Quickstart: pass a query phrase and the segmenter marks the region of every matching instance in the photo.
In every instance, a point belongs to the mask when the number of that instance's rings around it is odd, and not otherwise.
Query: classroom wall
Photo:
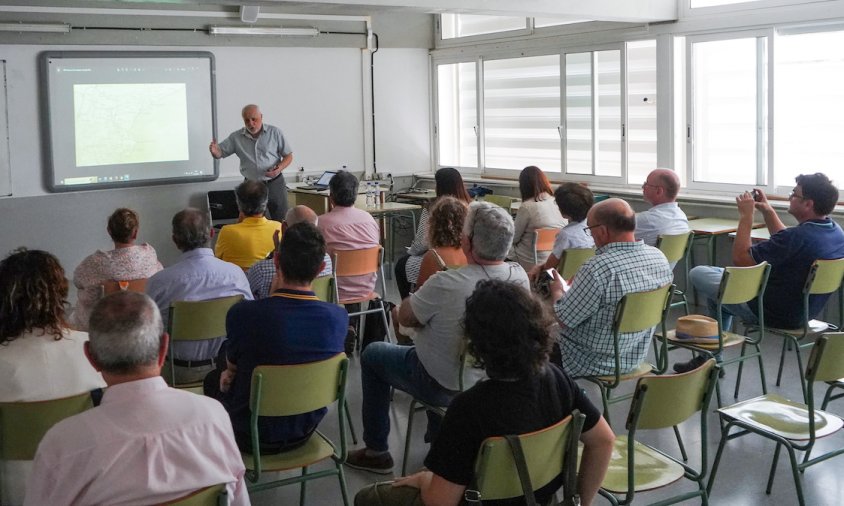
[[[242,126],[239,115],[243,104],[253,102],[261,105],[266,122],[281,127],[293,145],[294,159],[288,179],[295,179],[294,170],[303,165],[311,173],[346,165],[353,171],[363,172],[371,155],[371,139],[363,135],[369,121],[369,52],[356,48],[254,47],[193,47],[0,45],[0,59],[6,59],[12,196],[0,199],[0,254],[20,246],[45,249],[56,254],[70,276],[76,265],[95,249],[112,247],[105,231],[105,219],[116,207],[127,206],[139,211],[142,220],[140,238],[156,247],[165,266],[179,257],[170,239],[170,217],[186,205],[205,208],[205,195],[208,190],[232,188],[240,181],[236,156],[221,162],[221,178],[216,182],[53,194],[47,193],[42,182],[43,162],[38,100],[37,53],[45,49],[128,50],[207,50],[216,54],[218,131],[221,137]],[[428,50],[423,48],[382,48],[375,54],[375,105],[378,166],[394,173],[430,170],[428,123]],[[211,156],[196,163],[211,163]]]

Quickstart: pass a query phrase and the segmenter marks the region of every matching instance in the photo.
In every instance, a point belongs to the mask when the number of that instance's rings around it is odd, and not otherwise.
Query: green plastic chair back
[[[333,302],[333,295],[334,291],[333,284],[333,277],[330,275],[318,277],[313,281],[312,287],[315,294],[318,299],[324,302]]]
[[[48,430],[63,419],[75,415],[93,407],[90,393],[86,392],[78,395],[53,400],[30,402],[10,402],[0,403],[0,460],[33,460],[39,443]]]
[[[339,364],[349,362],[345,354],[341,353],[322,361],[296,365],[272,366],[266,365],[255,367],[252,376],[250,405],[253,415],[258,413],[262,416],[288,416],[310,412],[327,406],[337,400],[345,374],[345,368]],[[274,395],[264,394],[266,390]]]
[[[839,332],[837,333],[828,333],[821,336],[817,339],[807,364],[806,377],[809,382],[819,381],[828,382],[836,381],[844,377],[844,333]]]
[[[490,194],[483,197],[483,200],[499,206],[510,212],[514,198],[507,196]]]
[[[685,258],[692,242],[693,232],[670,235],[660,235],[657,241],[657,247],[666,257],[669,263],[675,263]]]
[[[532,487],[536,491],[564,472],[577,473],[573,466],[567,464],[567,456],[577,455],[577,447],[584,416],[576,412],[553,425],[538,431],[518,436],[523,450]],[[477,488],[484,501],[519,497],[524,495],[510,446],[504,437],[492,437],[485,440],[482,444],[475,463],[475,473]],[[568,476],[564,476],[564,482],[571,483]]]
[[[218,484],[201,489],[190,494],[184,497],[171,502],[165,503],[166,506],[216,506],[222,504],[228,504],[228,500],[223,500],[227,496],[224,484]]]
[[[639,429],[659,429],[675,426],[690,418],[693,414],[701,410],[703,401],[714,378],[709,372],[715,367],[715,359],[709,359],[703,366],[684,374],[660,376],[647,376],[639,379],[633,399],[627,424],[628,431],[633,423],[632,414],[638,412],[638,419],[636,425]]]
[[[580,267],[589,259],[595,255],[595,248],[573,248],[564,250],[559,262],[557,269],[563,279],[568,280],[572,278],[577,272]]]
[[[767,280],[770,269],[770,265],[766,262],[762,262],[754,266],[746,267],[726,267],[719,290],[719,302],[722,304],[741,304],[750,301],[758,296],[762,290]]]
[[[244,297],[241,295],[225,297],[200,301],[175,301],[171,303],[168,325],[168,330],[171,341],[192,341],[216,338],[226,334],[225,323],[227,313],[231,306],[240,301]]]
[[[671,284],[667,284],[654,290],[644,292],[630,293],[624,296],[619,303],[615,316],[614,330],[617,334],[639,332],[656,326],[661,322],[669,299]]]
[[[808,279],[808,293],[814,295],[832,293],[840,288],[844,275],[844,258],[839,259],[827,260],[820,259],[815,261],[812,266],[810,275]]]

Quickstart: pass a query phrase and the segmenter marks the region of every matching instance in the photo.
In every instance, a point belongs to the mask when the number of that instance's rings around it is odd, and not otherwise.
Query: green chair
[[[318,299],[324,302],[334,303],[334,280],[332,276],[328,275],[315,278],[312,284],[312,288]]]
[[[548,252],[552,251],[556,237],[561,228],[557,227],[546,227],[537,229],[534,232],[534,242],[533,261],[534,265],[539,264],[539,254],[542,252]]]
[[[716,361],[710,359],[696,370],[676,375],[641,377],[636,386],[626,424],[628,435],[617,435],[611,460],[600,493],[614,505],[631,504],[636,493],[663,487],[684,477],[697,484],[698,490],[660,501],[661,505],[672,504],[699,497],[704,505],[709,501],[704,482],[707,469],[707,417],[713,390],[717,381]],[[653,447],[636,440],[637,431],[673,427],[692,417],[696,413],[700,413],[701,459],[700,469],[696,470],[683,462]],[[626,494],[620,499],[616,494]]]
[[[661,325],[664,334],[665,321],[672,284],[667,284],[654,290],[627,294],[618,302],[612,328],[614,356],[614,374],[607,376],[584,377],[599,387],[601,395],[604,415],[609,423],[609,405],[631,398],[633,394],[610,398],[610,392],[619,386],[622,381],[635,379],[650,373],[656,368],[651,364],[644,362],[631,371],[621,373],[619,340],[621,335],[645,331]],[[661,369],[663,358],[657,357],[659,363],[657,368]]]
[[[518,199],[512,197],[501,195],[489,194],[483,197],[483,201],[488,202],[503,208],[509,213],[511,212],[512,208],[512,203]]]
[[[551,426],[541,430],[516,436],[503,436],[487,438],[482,444],[475,462],[474,482],[466,491],[467,499],[473,496],[486,501],[491,501],[523,497],[528,492],[523,485],[513,451],[513,444],[519,444],[523,452],[529,487],[535,492],[562,474],[563,478],[564,504],[573,504],[576,491],[577,459],[577,447],[585,416],[575,410],[571,415]],[[511,443],[508,439],[515,439],[519,443]]]
[[[360,304],[360,311],[349,311],[349,316],[363,316],[367,314],[381,312],[382,320],[387,333],[387,338],[390,339],[390,325],[387,318],[386,309],[384,301],[387,295],[387,291],[383,266],[384,249],[381,245],[370,248],[354,250],[334,250],[333,267],[334,302],[341,305]],[[378,299],[379,295],[374,291],[363,297],[348,299],[341,299],[339,292],[340,279],[344,277],[368,275],[373,274],[377,276],[381,286],[380,307],[371,309],[363,309],[368,302]],[[359,318],[358,339],[364,335],[365,317]]]
[[[837,448],[810,459],[813,447],[818,439],[836,432],[844,425],[844,421],[836,415],[815,409],[813,388],[807,388],[807,401],[804,405],[771,393],[717,410],[722,422],[721,438],[706,491],[711,492],[722,454],[727,441],[752,433],[773,441],[777,444],[765,493],[770,494],[781,449],[788,452],[799,505],[805,505],[801,482],[801,474],[809,467],[844,453],[844,448]],[[844,376],[844,333],[830,333],[818,337],[808,360],[805,376],[808,383],[833,381]],[[798,463],[796,451],[804,452],[802,462]],[[733,434],[728,433],[734,426],[741,430]]]
[[[762,391],[767,392],[762,353],[760,346],[764,335],[764,322],[763,297],[771,265],[765,262],[749,267],[726,267],[720,283],[715,318],[718,323],[719,339],[682,339],[677,337],[675,330],[669,331],[663,341],[663,349],[668,351],[668,341],[674,346],[687,349],[716,358],[722,368],[728,364],[739,363],[734,397],[738,398],[744,362],[754,358],[758,361]],[[757,311],[759,323],[747,329],[759,335],[755,338],[730,332],[722,327],[723,305],[748,303],[757,298]],[[741,344],[741,350],[738,357],[726,360],[721,357],[725,349]],[[716,385],[718,407],[722,406],[720,383]],[[749,347],[753,348],[753,353],[747,351]]]
[[[38,446],[46,432],[56,424],[64,419],[94,407],[90,391],[76,395],[52,400],[27,402],[0,402],[0,460],[33,460]]]
[[[263,472],[276,472],[301,468],[302,475],[274,481],[251,485],[248,491],[253,492],[300,483],[300,506],[305,503],[307,481],[335,475],[339,478],[343,504],[348,506],[349,502],[343,468],[347,453],[345,420],[342,411],[338,409],[340,443],[338,447],[317,429],[304,444],[289,451],[271,455],[260,455],[259,416],[290,416],[306,413],[329,406],[336,401],[338,406],[344,406],[348,359],[343,352],[331,358],[322,361],[296,365],[274,366],[258,366],[253,370],[250,397],[252,454],[243,454],[247,480],[254,484]],[[334,468],[310,473],[308,467],[330,457],[334,462]]]
[[[564,250],[557,266],[557,270],[563,279],[568,280],[574,277],[578,270],[584,263],[595,255],[595,247],[591,248],[573,248]]]
[[[225,485],[220,484],[203,488],[181,498],[170,502],[164,503],[164,506],[227,506],[228,500]]]
[[[175,301],[171,303],[169,311],[168,330],[170,337],[170,350],[168,350],[168,357],[170,386],[202,394],[202,381],[177,384],[175,376],[175,360],[172,348],[175,342],[204,341],[210,341],[226,335],[225,321],[228,310],[236,303],[243,299],[242,295],[224,297],[200,301]]]
[[[318,277],[312,282],[312,289],[319,300],[325,302],[334,303],[334,279],[331,275]],[[344,409],[348,423],[349,431],[353,444],[357,444],[358,442],[354,426],[347,401],[344,404]]]
[[[685,277],[687,285],[689,276],[689,263],[688,259],[693,241],[694,233],[690,231],[682,234],[668,235],[659,235],[656,246],[666,257],[670,264],[674,265],[683,259],[685,268]],[[672,302],[669,307],[671,309],[678,307],[683,306],[687,315],[690,313],[688,301],[685,292],[689,290],[680,290],[675,287],[672,296]],[[679,297],[681,300],[673,302],[674,297]]]
[[[844,299],[841,292],[842,282],[844,275],[844,258],[831,260],[816,260],[812,265],[803,288],[803,328],[795,329],[766,328],[767,332],[783,336],[783,342],[776,385],[780,386],[787,349],[793,348],[797,359],[798,371],[805,402],[808,402],[806,381],[803,375],[803,370],[801,351],[813,345],[811,341],[807,341],[807,337],[816,336],[824,332],[840,330],[840,326],[822,321],[809,319],[809,302],[811,296],[826,295],[839,291],[839,317],[844,319]],[[824,403],[822,410],[826,407]]]

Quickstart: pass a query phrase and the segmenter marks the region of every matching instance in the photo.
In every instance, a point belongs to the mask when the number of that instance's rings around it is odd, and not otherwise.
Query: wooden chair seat
[[[619,378],[622,381],[634,379],[649,374],[654,370],[654,366],[648,362],[643,362],[634,369],[626,373],[621,374]],[[606,383],[611,383],[615,380],[615,376],[599,376],[598,379]]]
[[[651,490],[666,486],[677,481],[683,477],[685,471],[683,467],[672,459],[665,457],[662,453],[634,440],[636,470],[633,488],[635,492]],[[602,488],[614,493],[625,493],[628,489],[628,435],[617,435],[614,445],[611,460],[606,475],[602,484]]]

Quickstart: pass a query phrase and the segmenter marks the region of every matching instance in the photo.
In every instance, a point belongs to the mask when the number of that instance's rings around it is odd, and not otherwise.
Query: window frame
[[[472,175],[483,175],[483,148],[480,135],[483,127],[482,123],[483,119],[480,108],[483,100],[482,93],[482,86],[477,85],[482,76],[481,57],[456,57],[435,60],[431,59],[431,77],[433,93],[432,108],[432,114],[433,122],[431,131],[433,138],[432,146],[435,152],[431,158],[434,165],[433,170],[445,167],[453,167],[463,174]],[[476,156],[478,163],[475,167],[456,165],[445,165],[440,162],[440,146],[439,89],[438,66],[445,65],[459,64],[461,63],[475,63],[475,69],[476,89],[475,120]]]
[[[691,0],[678,0],[679,4],[679,15],[680,19],[687,18],[693,18],[703,16],[715,16],[745,11],[749,11],[782,7],[797,6],[817,3],[819,4],[835,2],[838,0],[749,0],[738,3],[722,5],[691,8]]]
[[[714,182],[696,181],[694,130],[695,116],[695,101],[693,57],[693,45],[699,43],[756,38],[756,161],[755,182],[751,187],[764,189],[767,193],[778,194],[773,186],[773,124],[775,111],[773,111],[773,59],[772,28],[761,29],[697,34],[685,34],[685,81],[686,123],[685,148],[686,174],[685,189],[698,193],[732,194],[748,188],[746,183]],[[764,43],[766,51],[760,52],[760,46]]]
[[[462,36],[444,39],[442,35],[442,14],[435,16],[435,39],[436,47],[443,48],[478,43],[505,40],[511,38],[518,38],[533,34],[533,19],[530,17],[524,17],[525,23],[524,28],[490,33],[467,36]],[[504,17],[518,18],[521,16],[501,16]]]

